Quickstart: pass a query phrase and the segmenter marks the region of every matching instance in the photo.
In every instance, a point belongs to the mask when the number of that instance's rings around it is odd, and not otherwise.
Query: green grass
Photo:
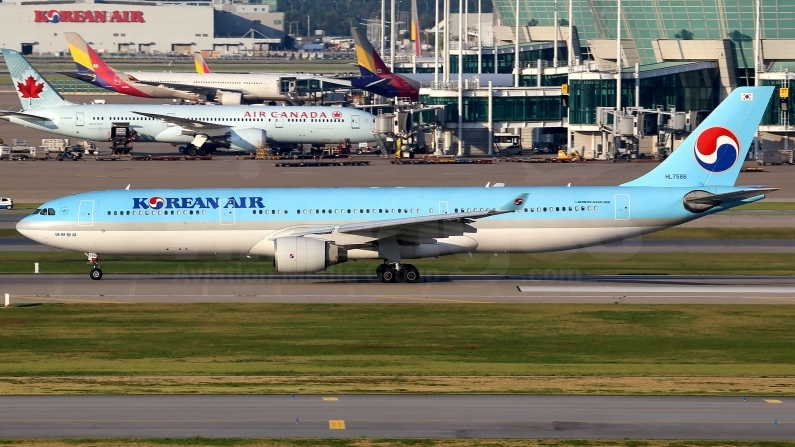
[[[643,239],[684,239],[737,240],[760,239],[795,239],[795,228],[781,228],[777,227],[759,228],[722,228],[706,227],[702,228],[680,227],[676,227],[643,236]]]
[[[761,210],[784,211],[791,211],[795,210],[795,202],[781,202],[761,201],[747,204],[732,209],[735,210]]]
[[[467,255],[412,261],[428,279],[432,279],[441,275],[472,274],[490,274],[531,275],[537,277],[573,278],[589,274],[682,274],[695,275],[710,274],[733,275],[795,275],[795,253],[574,253],[553,253],[528,255],[516,254],[499,256],[476,254],[471,258]],[[219,259],[215,257],[200,257],[193,259],[177,260],[173,257],[128,257],[108,256],[102,258],[102,267],[106,274],[137,274],[194,275],[221,274],[229,276],[275,274],[271,259]],[[0,252],[0,274],[33,273],[33,263],[39,262],[41,274],[87,274],[88,268],[83,254],[72,252]],[[328,274],[373,274],[379,261],[358,261],[332,266],[327,270]]]
[[[0,237],[24,237],[15,229],[0,229]]]
[[[795,306],[765,305],[667,305],[440,304],[88,304],[19,306],[0,311],[0,376],[82,376],[233,375],[276,376],[284,375],[345,376],[544,376],[567,375],[604,376],[703,376],[746,377],[795,375]]]
[[[144,438],[122,439],[92,438],[57,439],[0,439],[0,445],[35,447],[72,447],[76,446],[113,447],[135,446],[140,447],[177,446],[236,447],[794,447],[795,442],[779,441],[692,441],[654,440],[578,440],[556,439],[396,439],[361,438],[348,439],[330,438],[275,439],[249,438],[212,438],[194,437],[192,438]]]

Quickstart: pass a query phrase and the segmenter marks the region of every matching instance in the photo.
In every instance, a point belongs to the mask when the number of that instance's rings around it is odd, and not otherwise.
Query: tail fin
[[[389,75],[391,72],[384,63],[380,56],[374,49],[372,45],[363,33],[357,28],[352,28],[351,30],[354,41],[356,54],[357,58],[357,62],[360,68],[361,77]]]
[[[196,72],[202,74],[212,73],[202,57],[200,52],[194,52],[194,60]]]
[[[5,62],[18,94],[23,110],[60,106],[69,104],[41,75],[18,51],[3,48],[2,52]]]
[[[113,90],[118,91],[114,86],[120,85],[123,79],[127,79],[127,75],[108,66],[100,57],[82,38],[79,34],[72,32],[64,32],[68,47],[73,59],[77,66],[79,73],[93,73],[96,77],[96,84]]]
[[[645,175],[621,186],[651,186],[674,187],[717,185],[734,185],[758,127],[773,92],[774,87],[741,87],[735,89],[707,118],[664,162]]]

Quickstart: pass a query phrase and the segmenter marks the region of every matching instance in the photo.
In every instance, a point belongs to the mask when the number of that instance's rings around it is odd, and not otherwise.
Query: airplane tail
[[[202,57],[200,52],[194,52],[194,60],[196,72],[200,74],[206,74],[211,73],[209,68]]]
[[[775,87],[741,87],[735,89],[664,162],[645,175],[621,186],[691,187],[713,185],[733,186],[735,183],[759,125]]]
[[[2,53],[10,75],[18,94],[23,110],[60,106],[69,104],[47,81],[19,52],[12,50],[3,48]]]
[[[64,32],[68,47],[73,59],[77,66],[78,74],[93,74],[95,77],[95,84],[114,90],[120,84],[119,80],[128,77],[122,72],[120,72],[107,65],[100,57],[82,38],[78,33],[70,32]]]
[[[356,54],[361,76],[365,77],[389,75],[392,74],[367,38],[359,29],[354,27],[351,30],[354,41]]]

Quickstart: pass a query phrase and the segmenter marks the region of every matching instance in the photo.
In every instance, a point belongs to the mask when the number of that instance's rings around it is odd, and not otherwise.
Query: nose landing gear
[[[376,273],[380,281],[384,283],[395,283],[399,282],[416,283],[420,281],[420,274],[417,268],[410,264],[401,264],[397,263],[391,264],[385,263],[378,266],[376,270]]]
[[[99,256],[95,253],[85,253],[88,258],[88,263],[93,265],[90,271],[90,278],[93,280],[99,280],[102,278],[103,274],[98,261]]]

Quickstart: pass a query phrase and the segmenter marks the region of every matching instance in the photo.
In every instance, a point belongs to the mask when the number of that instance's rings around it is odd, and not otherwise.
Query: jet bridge
[[[393,150],[398,158],[403,157],[410,157],[415,153],[426,153],[430,151],[435,151],[437,147],[441,147],[441,131],[444,127],[446,115],[444,105],[426,105],[411,102],[408,98],[397,98],[392,112],[376,115],[374,132],[376,136],[380,147],[386,151]]]

